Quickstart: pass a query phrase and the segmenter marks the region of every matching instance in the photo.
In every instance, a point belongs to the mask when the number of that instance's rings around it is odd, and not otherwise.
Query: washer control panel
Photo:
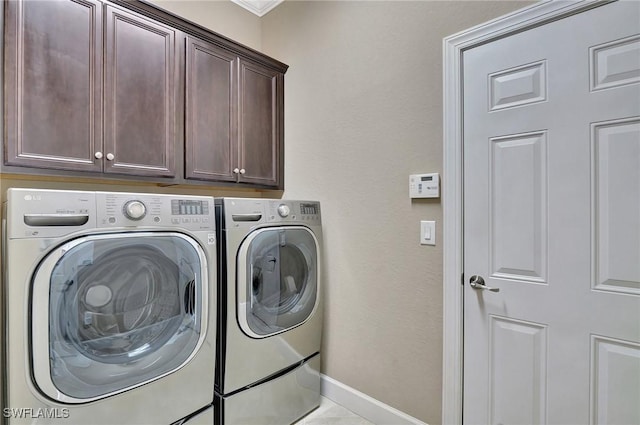
[[[212,241],[215,239],[215,210],[213,197],[201,196],[131,193],[54,190],[11,188],[7,190],[6,216],[9,223],[7,235],[11,238],[49,238],[62,236],[85,229],[146,227],[153,228],[180,228],[192,231],[204,230],[211,232]]]
[[[191,230],[212,230],[215,226],[214,210],[212,197],[178,195],[117,193],[113,192],[96,192],[96,198],[98,217],[98,226],[116,227],[121,226],[156,226],[179,227]]]

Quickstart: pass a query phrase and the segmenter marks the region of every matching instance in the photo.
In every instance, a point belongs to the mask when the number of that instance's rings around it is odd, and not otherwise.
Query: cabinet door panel
[[[5,102],[7,138],[5,142],[5,164],[69,170],[100,171],[102,162],[95,160],[94,155],[102,146],[101,134],[102,110],[101,84],[102,80],[102,6],[100,2],[91,0],[63,1],[15,1],[5,2],[6,13],[5,50]]]
[[[236,114],[237,116],[235,81],[235,70],[237,66],[237,57],[229,52],[197,39],[187,38],[186,70],[186,135],[185,178],[224,181],[236,181],[236,176],[232,170],[238,166],[236,141],[237,133]]]
[[[105,153],[114,155],[114,159],[105,161],[105,172],[171,177],[175,175],[175,136],[174,131],[176,111],[175,104],[175,30],[135,14],[107,6],[106,48],[105,135]]]
[[[281,158],[282,153],[283,123],[282,111],[283,97],[283,74],[247,61],[240,61],[239,92],[240,97],[239,108],[239,138],[240,168],[246,171],[240,175],[239,181],[277,187],[281,184],[282,179]]]

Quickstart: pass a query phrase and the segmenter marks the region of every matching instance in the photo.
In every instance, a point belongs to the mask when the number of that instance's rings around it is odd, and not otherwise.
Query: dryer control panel
[[[315,201],[300,201],[278,200],[269,200],[267,207],[267,222],[289,222],[294,221],[312,224],[320,224],[320,203]]]
[[[321,226],[321,218],[320,201],[301,201],[252,198],[217,198],[216,204],[224,218],[220,224],[220,229],[254,227],[259,225],[284,223],[291,224],[295,223],[310,226]]]

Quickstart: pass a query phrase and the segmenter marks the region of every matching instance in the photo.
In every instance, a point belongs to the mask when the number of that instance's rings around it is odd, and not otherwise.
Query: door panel
[[[490,337],[489,350],[491,354],[488,374],[494,378],[489,383],[490,400],[493,400],[492,423],[513,424],[517,423],[536,424],[542,423],[545,416],[547,386],[546,365],[546,356],[548,340],[546,326],[542,324],[521,321],[499,316],[490,316]],[[512,394],[519,394],[520,403],[513,403]],[[504,361],[505,356],[511,361]]]
[[[615,2],[463,52],[464,80],[464,306],[464,423],[527,423],[546,424],[589,423],[638,423],[640,419],[640,397],[638,348],[640,340],[640,118],[640,2]],[[483,276],[487,286],[500,292],[472,288],[468,283],[471,275]]]
[[[603,424],[629,424],[640,423],[640,410],[637,396],[640,390],[640,344],[594,336],[592,340],[592,423]]]
[[[239,110],[239,149],[241,174],[238,181],[273,186],[277,186],[281,183],[280,176],[281,170],[279,166],[281,153],[282,123],[281,109],[278,105],[283,102],[282,93],[283,75],[277,72],[256,64],[245,61],[240,61],[239,76],[239,91],[240,95]]]
[[[591,58],[591,90],[598,90],[620,86],[640,82],[640,71],[638,68],[638,62],[640,55],[640,36],[637,35],[590,48]]]
[[[6,14],[5,50],[6,58],[6,137],[5,164],[69,170],[100,171],[103,163],[94,159],[94,153],[102,148],[102,6],[99,1],[88,0],[70,1],[39,1],[5,2]]]
[[[197,179],[210,180],[236,181],[236,175],[232,170],[238,166],[237,133],[237,103],[236,78],[237,56],[203,41],[188,37],[187,41],[186,86],[186,139],[185,143],[186,155],[185,162],[186,166],[185,177]]]
[[[640,197],[640,122],[640,118],[613,122],[598,123],[593,126],[593,137],[592,154],[593,160],[594,238],[595,270],[594,289],[635,294],[640,295],[640,243],[640,205],[637,201]],[[624,186],[625,192],[617,190]]]
[[[175,176],[175,138],[174,129],[176,116],[175,99],[175,30],[130,12],[107,6],[106,33],[106,46],[105,121],[107,125],[105,129],[105,172],[170,177]]]
[[[545,131],[541,132],[495,138],[490,139],[490,167],[492,171],[490,179],[490,240],[491,276],[546,283],[547,244],[546,201],[547,174],[546,153],[547,136]]]

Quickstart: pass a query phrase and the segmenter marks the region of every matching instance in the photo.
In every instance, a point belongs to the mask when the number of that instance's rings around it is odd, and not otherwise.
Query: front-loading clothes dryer
[[[216,200],[216,218],[220,236],[218,248],[219,280],[219,297],[218,346],[215,388],[214,411],[217,425],[274,424],[280,425],[292,423],[319,405],[320,399],[320,357],[322,318],[320,261],[322,248],[320,202],[258,199],[222,198]]]
[[[103,192],[9,189],[5,205],[3,261],[4,265],[2,347],[3,360],[2,405],[3,419],[9,424],[26,423],[67,424],[169,424],[211,414],[213,396],[216,317],[216,235],[213,197]]]

